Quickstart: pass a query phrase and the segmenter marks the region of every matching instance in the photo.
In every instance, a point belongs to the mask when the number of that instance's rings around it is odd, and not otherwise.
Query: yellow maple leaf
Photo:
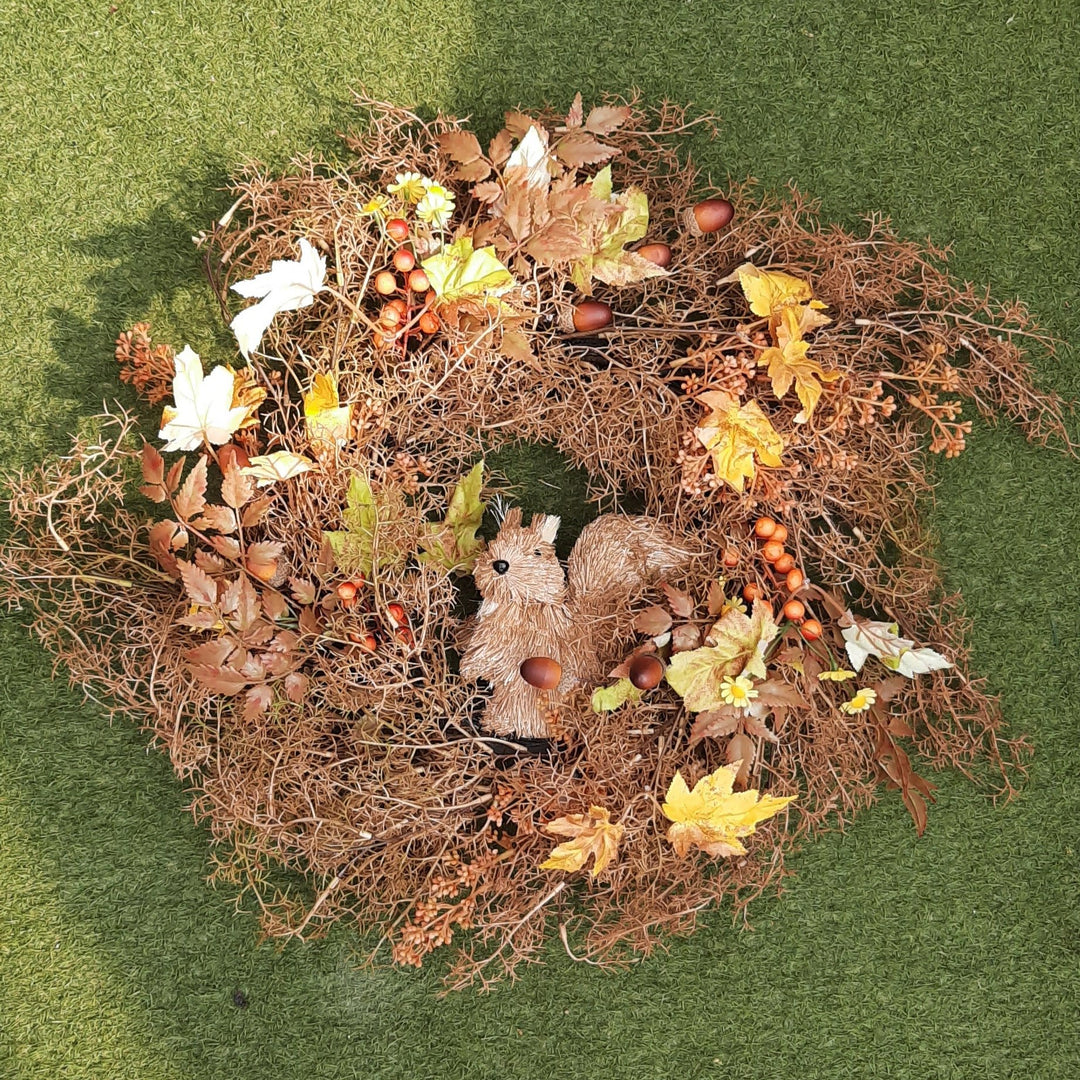
[[[558,818],[541,826],[544,830],[555,835],[573,838],[555,847],[540,868],[573,871],[582,869],[591,854],[595,859],[591,874],[594,878],[617,856],[618,848],[624,833],[624,826],[618,823],[611,823],[609,811],[602,807],[591,805],[588,814],[573,814]]]
[[[691,792],[680,773],[676,772],[661,808],[666,817],[673,822],[666,835],[678,855],[683,856],[694,846],[709,854],[727,856],[745,854],[746,850],[739,838],[755,833],[757,823],[772,817],[797,797],[760,796],[757,788],[737,793],[733,792],[734,781],[742,762],[736,761],[721,767],[697,783]]]
[[[696,399],[710,409],[710,413],[693,432],[698,440],[711,454],[715,475],[739,492],[743,490],[743,479],[752,479],[755,474],[755,457],[762,464],[773,467],[780,466],[784,443],[754,399],[740,406],[737,398],[723,391],[709,391],[700,395]]]
[[[754,314],[766,318],[785,305],[810,300],[810,307],[820,309],[826,306],[819,301],[812,300],[812,291],[808,282],[783,272],[762,270],[751,263],[744,263],[735,269],[728,277],[721,279],[720,283],[739,282]]]
[[[317,450],[332,450],[334,446],[345,443],[349,436],[351,420],[351,405],[340,405],[336,379],[331,375],[316,373],[313,378],[311,390],[302,397],[308,438]]]

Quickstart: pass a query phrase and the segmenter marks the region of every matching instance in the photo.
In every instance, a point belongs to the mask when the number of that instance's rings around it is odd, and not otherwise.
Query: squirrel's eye
[[[535,551],[534,549],[534,555],[537,556],[542,556],[542,552],[540,549],[536,549]]]

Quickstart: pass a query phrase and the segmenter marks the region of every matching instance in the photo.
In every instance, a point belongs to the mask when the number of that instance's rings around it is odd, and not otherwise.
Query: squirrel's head
[[[565,590],[565,577],[553,546],[560,522],[557,516],[534,514],[528,527],[523,526],[521,509],[511,508],[506,514],[498,533],[478,559],[474,571],[474,579],[486,605],[494,607],[508,602],[549,604],[563,602]]]

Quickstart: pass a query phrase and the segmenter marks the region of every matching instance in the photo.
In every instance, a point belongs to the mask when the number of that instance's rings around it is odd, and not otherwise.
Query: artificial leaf
[[[584,122],[585,129],[597,135],[607,135],[619,128],[629,119],[632,110],[627,106],[595,106],[589,113]]]
[[[423,261],[422,266],[440,305],[468,299],[484,302],[501,296],[515,287],[515,278],[497,258],[493,246],[474,250],[471,236],[465,236],[443,248],[441,252]]]
[[[245,475],[256,479],[257,486],[262,487],[298,476],[314,468],[315,463],[301,455],[282,450],[263,456],[254,456],[250,458],[250,464],[240,470]]]
[[[751,263],[743,263],[725,278],[721,279],[720,284],[739,281],[752,312],[761,317],[768,318],[783,305],[813,300],[811,286],[806,281],[782,272],[762,270]],[[819,301],[811,301],[819,307],[825,307]]]
[[[523,331],[515,329],[504,329],[500,339],[499,350],[500,354],[506,358],[521,364],[532,366],[537,358],[533,353],[529,338]]]
[[[667,838],[681,858],[694,846],[711,855],[729,856],[747,854],[740,838],[755,833],[757,824],[774,816],[797,797],[760,796],[756,788],[734,794],[733,787],[742,761],[736,761],[721,767],[698,782],[691,792],[679,772],[675,774],[661,808],[666,817],[673,823],[667,832]]]
[[[164,486],[164,461],[161,455],[153,445],[144,441],[141,452],[141,470],[144,484],[140,489],[141,493],[156,503],[164,502],[167,497],[167,493]]]
[[[558,818],[541,826],[545,831],[558,836],[566,836],[572,838],[553,849],[546,861],[539,865],[541,869],[576,871],[582,869],[591,856],[595,860],[590,875],[595,877],[617,857],[619,845],[625,832],[623,824],[611,822],[609,811],[602,807],[591,805],[588,814],[573,814]]]
[[[860,671],[867,658],[873,656],[881,660],[884,666],[908,678],[938,670],[948,669],[953,666],[944,656],[929,648],[914,648],[914,641],[900,637],[897,624],[873,621],[853,616],[848,612],[846,618],[852,625],[843,628],[842,632],[851,664],[856,672]]]
[[[320,372],[313,376],[311,390],[302,397],[308,438],[317,451],[327,451],[348,441],[351,425],[351,405],[340,405],[336,377]]]
[[[247,415],[246,406],[233,407],[234,375],[227,367],[219,365],[208,376],[204,376],[200,358],[188,345],[174,358],[175,372],[172,384],[174,407],[164,407],[159,438],[166,440],[165,452],[194,450],[204,444],[219,445],[228,442],[232,434],[244,421]]]
[[[466,164],[458,165],[451,173],[452,179],[467,182],[482,182],[490,175],[492,170],[490,164],[481,157]]]
[[[669,630],[672,625],[672,618],[668,611],[658,605],[654,605],[638,614],[633,623],[633,627],[636,632],[651,637],[659,636]]]
[[[421,542],[422,552],[419,557],[424,562],[434,561],[449,571],[470,572],[473,568],[478,554],[483,547],[483,541],[475,537],[487,505],[479,499],[483,486],[484,462],[475,463],[471,470],[457,482],[443,523],[426,523],[427,537]]]
[[[672,612],[678,618],[688,618],[692,617],[695,605],[693,600],[687,591],[675,588],[664,582],[661,587],[667,599]]]
[[[591,699],[592,710],[597,713],[616,710],[628,701],[638,701],[641,697],[641,691],[632,684],[628,678],[620,678],[617,682],[609,686],[596,688],[593,692]]]
[[[799,400],[803,407],[802,415],[807,421],[811,417],[822,392],[822,382],[833,382],[841,376],[839,371],[825,372],[818,363],[808,357],[809,345],[799,334],[799,315],[796,305],[786,305],[779,314],[782,324],[787,326],[789,332],[779,337],[780,345],[765,349],[759,356],[757,362],[759,366],[767,366],[767,373],[772,383],[774,394],[781,400],[794,382]]]
[[[667,683],[682,697],[687,710],[694,712],[723,709],[725,705],[721,693],[723,678],[744,675],[757,678],[765,678],[764,652],[779,631],[767,604],[756,600],[750,617],[737,610],[728,611],[709,631],[706,646],[673,655],[666,672]]]
[[[191,664],[188,669],[200,682],[212,691],[227,696],[233,696],[243,691],[249,685],[249,680],[243,675],[230,667],[224,667],[208,665]]]
[[[236,644],[231,638],[221,637],[204,643],[185,652],[185,659],[191,664],[219,667],[225,665],[229,659],[236,651]]]
[[[262,597],[263,610],[266,618],[272,621],[277,621],[289,613],[288,604],[280,592],[272,589],[265,591]]]
[[[227,564],[224,559],[218,555],[207,552],[204,550],[200,549],[195,551],[194,560],[199,568],[212,575],[223,573],[227,568]]]
[[[259,302],[239,312],[230,325],[236,337],[240,350],[246,359],[259,347],[263,335],[277,313],[284,311],[301,309],[313,303],[315,295],[325,288],[326,258],[319,255],[307,239],[301,238],[299,242],[300,260],[273,260],[270,271],[262,273],[251,279],[234,283],[231,288],[242,296],[251,298],[260,297]]]
[[[316,597],[316,590],[314,584],[307,578],[292,577],[289,582],[294,599],[301,605],[310,605],[314,604]]]
[[[241,519],[241,523],[244,528],[252,527],[260,522],[273,502],[272,497],[266,496],[248,504],[244,507]]]
[[[516,110],[509,110],[504,113],[505,127],[510,136],[521,139],[529,130],[537,124],[531,117]]]
[[[235,509],[240,509],[250,500],[253,494],[253,487],[251,481],[242,473],[241,468],[235,460],[226,464],[224,468],[224,475],[221,490],[222,498],[227,505]]]
[[[211,505],[205,505],[199,518],[191,520],[190,524],[195,528],[202,530],[214,530],[224,535],[236,530],[236,516],[233,510],[225,506]]]
[[[724,391],[708,391],[695,398],[711,411],[693,431],[698,440],[711,454],[715,475],[738,492],[742,492],[744,479],[753,479],[756,471],[755,462],[772,467],[780,467],[784,441],[754,399],[741,406],[736,397]]]
[[[210,537],[210,542],[217,553],[225,559],[234,560],[239,558],[241,551],[240,544],[236,538],[229,536],[219,536]]]
[[[353,473],[346,494],[346,504],[342,513],[344,529],[324,532],[324,539],[329,546],[338,569],[347,574],[358,572],[371,577],[380,517],[386,517],[391,510],[387,495],[382,491],[377,498],[367,479],[358,473]],[[389,566],[398,563],[403,557],[402,552],[389,548],[385,542],[379,545],[379,566]]]
[[[510,156],[513,139],[509,132],[504,129],[499,131],[489,144],[488,155],[493,164],[497,167],[502,167]]]
[[[565,127],[570,129],[582,127],[584,113],[583,112],[582,95],[579,91],[575,96],[566,116],[564,121]]]
[[[217,584],[208,574],[195,564],[184,560],[178,560],[178,568],[187,594],[193,603],[202,606],[211,606],[217,602]]]
[[[245,565],[249,572],[262,581],[267,582],[273,579],[277,571],[279,559],[283,549],[283,543],[276,541],[260,541],[253,544],[248,545],[245,555]]]
[[[295,703],[301,703],[306,695],[309,684],[309,679],[304,674],[297,672],[291,672],[285,677],[284,684],[286,696]]]
[[[508,157],[503,170],[504,180],[508,187],[521,186],[544,193],[548,190],[551,182],[551,155],[549,150],[547,133],[532,125],[524,135],[518,145]]]
[[[271,688],[265,684],[250,687],[245,696],[245,702],[242,713],[242,718],[246,721],[254,721],[269,709],[273,699],[273,694]]]
[[[465,164],[482,157],[482,149],[477,137],[472,133],[461,129],[441,133],[436,136],[436,141],[443,152],[454,161],[461,164]]]
[[[705,738],[719,739],[733,734],[743,721],[745,710],[725,706],[718,709],[713,709],[701,712],[695,719],[690,732],[690,742],[692,747]]]
[[[671,633],[671,653],[675,654],[693,650],[699,647],[701,643],[701,631],[697,625],[691,623],[675,626]]]
[[[179,517],[184,521],[188,521],[202,511],[206,504],[204,496],[207,489],[207,460],[205,456],[201,456],[188,475],[175,499],[174,508]]]
[[[499,184],[493,181],[483,181],[477,184],[470,190],[474,198],[479,202],[486,205],[490,205],[498,201],[503,196],[503,189]]]
[[[256,427],[260,424],[257,415],[260,406],[267,396],[267,389],[259,384],[251,366],[238,369],[229,368],[234,377],[232,403],[233,407],[243,407],[246,411],[245,417],[236,430],[244,430]]]
[[[559,160],[574,169],[593,164],[600,164],[616,156],[619,152],[618,148],[602,143],[585,131],[573,131],[564,136],[555,146],[555,153]]]
[[[188,542],[188,533],[180,524],[170,519],[165,519],[154,524],[149,531],[149,549],[151,554],[165,571],[175,577],[179,574],[178,561],[173,553],[185,547]]]

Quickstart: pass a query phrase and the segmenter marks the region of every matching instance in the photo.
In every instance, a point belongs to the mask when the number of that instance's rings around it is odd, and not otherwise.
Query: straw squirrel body
[[[524,527],[520,509],[509,510],[498,533],[478,560],[473,574],[483,600],[475,624],[465,646],[460,672],[468,680],[485,679],[493,687],[484,714],[484,728],[496,734],[540,738],[550,735],[544,713],[575,687],[601,678],[599,647],[606,620],[644,585],[683,566],[691,554],[676,544],[667,527],[646,518],[607,513],[585,527],[570,554],[566,576],[552,547],[561,519],[539,513]],[[562,679],[555,690],[539,691],[521,678],[520,667],[524,659],[537,656],[552,657],[562,666]]]

